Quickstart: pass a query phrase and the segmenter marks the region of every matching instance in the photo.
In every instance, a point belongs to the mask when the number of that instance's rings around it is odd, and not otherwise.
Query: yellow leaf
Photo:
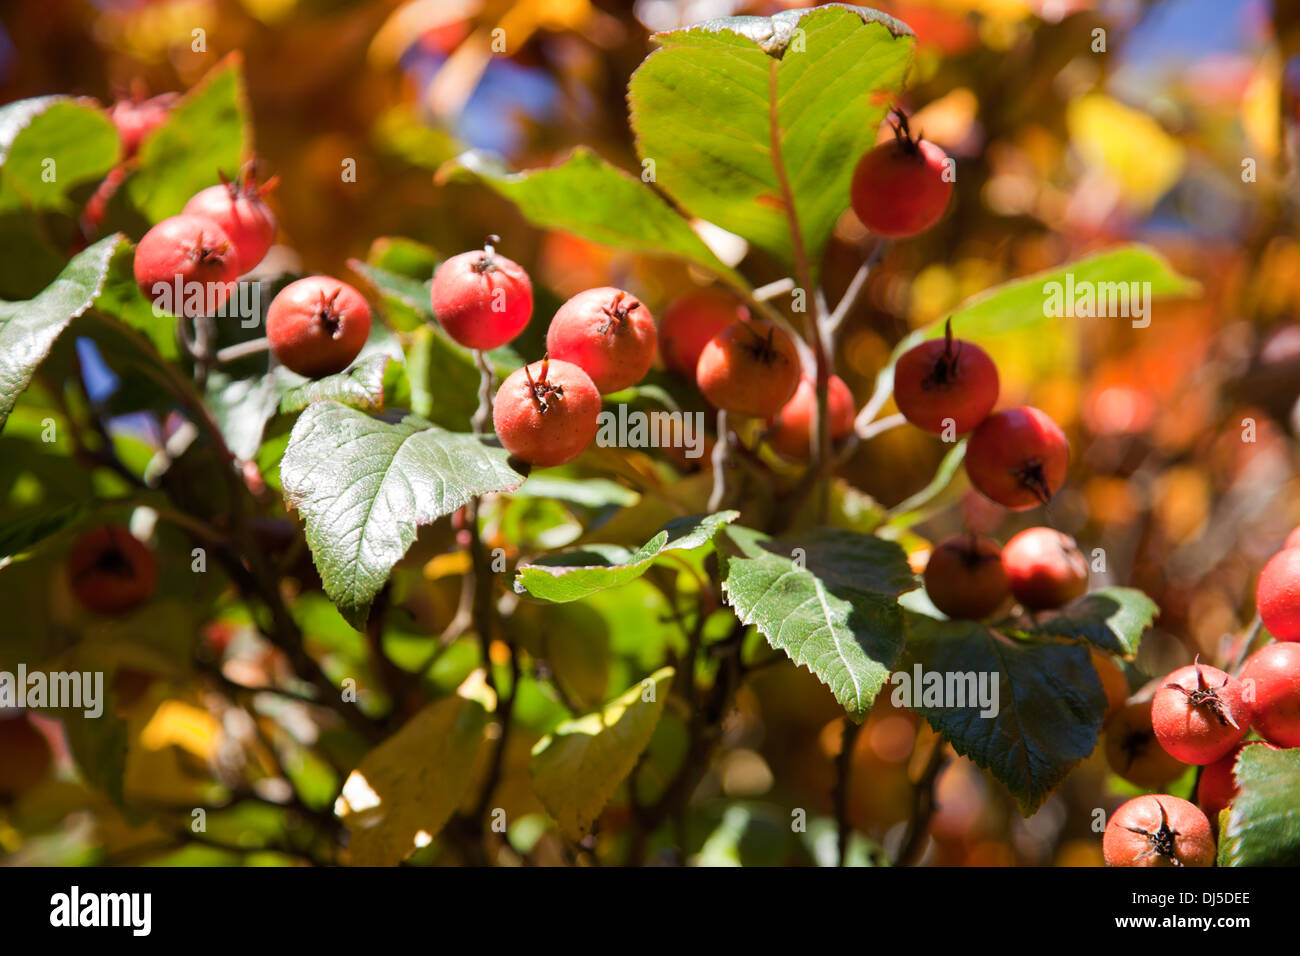
[[[347,779],[336,809],[350,831],[348,863],[363,866],[391,866],[400,863],[418,847],[426,844],[440,831],[460,803],[471,779],[488,720],[486,712],[478,702],[454,695],[426,706],[394,735],[370,752]]]
[[[1101,94],[1090,94],[1071,103],[1067,111],[1067,124],[1072,142],[1087,165],[1118,185],[1125,200],[1132,206],[1142,211],[1149,210],[1180,179],[1185,163],[1185,152],[1180,142],[1165,132],[1152,117]]]
[[[674,673],[672,667],[664,667],[636,685],[598,711],[564,723],[535,746],[530,766],[537,795],[567,837],[578,839],[584,835],[647,746],[662,713]]]

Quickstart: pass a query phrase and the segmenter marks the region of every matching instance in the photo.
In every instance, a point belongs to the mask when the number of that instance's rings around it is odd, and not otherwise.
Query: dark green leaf
[[[1073,602],[1055,615],[1039,621],[1030,631],[1088,641],[1103,649],[1130,659],[1136,654],[1142,636],[1158,614],[1158,606],[1140,590],[1122,587],[1108,587],[1093,592]]]
[[[799,539],[772,540],[750,529],[729,528],[725,535],[740,549],[740,556],[723,555],[724,593],[742,623],[756,625],[771,646],[784,652],[798,665],[807,667],[831,692],[854,720],[862,720],[903,649],[904,623],[897,597],[919,585],[900,546],[874,537],[836,529],[821,529]]]
[[[1096,746],[1106,699],[1086,647],[1051,643],[1023,643],[1010,641],[976,621],[942,621],[909,612],[907,647],[893,681],[893,703],[915,710],[960,753],[968,757],[1011,789],[1025,815],[1031,815],[1079,761],[1088,756]],[[971,680],[984,681],[987,690],[997,676],[997,707],[985,709],[970,700]],[[925,675],[933,674],[943,681],[945,694],[936,700],[923,697]],[[959,689],[967,697],[963,707],[955,692]],[[922,676],[918,687],[918,667]]]
[[[1220,866],[1300,866],[1300,812],[1297,801],[1300,790],[1300,749],[1274,750],[1264,746],[1250,746],[1241,751],[1234,774],[1241,791],[1224,815],[1227,822],[1220,837],[1218,862]]]
[[[382,410],[384,401],[384,383],[385,373],[392,359],[389,355],[377,353],[359,360],[346,371],[290,388],[281,396],[279,410],[285,414],[297,412],[318,401],[335,401],[361,410],[374,412]]]
[[[472,435],[448,432],[412,415],[395,422],[380,420],[333,401],[312,403],[297,420],[281,465],[280,476],[287,503],[299,511],[305,522],[307,539],[326,591],[352,625],[363,627],[371,602],[416,537],[417,529],[459,509],[475,496],[514,489],[525,479],[509,465],[506,450],[487,445]]]

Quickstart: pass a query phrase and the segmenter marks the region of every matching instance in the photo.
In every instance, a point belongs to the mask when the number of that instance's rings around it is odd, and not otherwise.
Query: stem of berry
[[[231,362],[269,350],[269,339],[261,337],[218,350],[215,355],[215,364],[223,364]]]
[[[484,353],[480,350],[474,350],[475,361],[480,371],[480,385],[478,393],[478,406],[471,422],[471,430],[476,435],[484,435],[488,433],[489,425],[492,419],[492,393],[493,375]]]
[[[710,512],[718,512],[726,498],[726,472],[729,455],[730,433],[726,410],[719,410],[716,425],[717,438],[712,454],[713,485],[707,507]]]
[[[838,856],[837,863],[839,867],[847,866],[848,850],[852,829],[849,819],[849,792],[852,769],[852,754],[856,740],[863,726],[847,717],[843,721],[840,751],[836,763],[837,780],[834,796],[834,801],[838,832]]]

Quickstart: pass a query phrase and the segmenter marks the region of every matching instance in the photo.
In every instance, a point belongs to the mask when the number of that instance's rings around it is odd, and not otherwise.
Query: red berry
[[[116,101],[107,111],[117,129],[122,143],[124,158],[129,158],[135,155],[144,138],[165,123],[173,106],[179,98],[179,94],[172,92],[145,99],[135,98]]]
[[[272,351],[279,362],[294,372],[309,378],[318,378],[341,371],[350,365],[367,341],[371,327],[371,311],[364,297],[352,286],[327,276],[310,276],[291,283],[276,295],[267,312],[266,329]]]
[[[146,602],[152,595],[157,583],[157,567],[152,552],[123,526],[106,525],[87,532],[75,542],[67,557],[65,569],[72,592],[77,601],[90,611],[103,615],[117,615],[130,611]]]
[[[1243,684],[1217,668],[1195,663],[1176,670],[1166,677],[1152,699],[1152,722],[1157,738],[1166,751],[1184,763],[1199,765],[1209,764],[1226,754],[1249,730],[1250,709],[1242,697]]]
[[[1300,747],[1300,643],[1273,643],[1252,654],[1241,671],[1243,693],[1250,705],[1253,729],[1262,737],[1271,743],[1284,748]]]
[[[1064,482],[1069,456],[1069,445],[1063,431],[1045,412],[1029,406],[1021,406],[993,414],[975,429],[969,438],[965,459],[966,470],[973,486],[986,497],[1013,510],[1023,510],[1047,503]]]
[[[926,566],[923,577],[926,591],[934,605],[950,618],[979,620],[987,617],[1000,608],[1009,595],[1008,581],[1001,558],[1002,549],[995,541],[972,534],[951,537],[935,547]]]
[[[1103,716],[1103,725],[1107,724],[1125,707],[1129,693],[1128,682],[1123,672],[1110,655],[1090,648],[1090,659],[1097,673],[1107,700],[1107,706]]]
[[[711,287],[689,292],[673,302],[661,319],[658,332],[660,353],[668,369],[682,376],[694,378],[699,356],[707,342],[732,323],[749,318],[749,311],[723,290]]]
[[[242,274],[254,268],[265,256],[275,238],[277,227],[276,217],[262,197],[268,187],[258,187],[254,182],[237,180],[201,190],[185,204],[184,213],[208,218],[222,228],[233,246],[238,272]]]
[[[1103,836],[1103,855],[1107,866],[1159,867],[1168,866],[1208,867],[1214,865],[1216,850],[1208,819],[1196,806],[1185,800],[1165,794],[1137,796],[1123,804],[1112,814]]]
[[[644,304],[627,292],[611,287],[602,287],[584,291],[566,301],[555,314],[547,332],[547,351],[552,359],[571,362],[586,371],[601,394],[608,394],[636,384],[649,372],[656,350],[657,334],[653,318]]]
[[[600,396],[593,382],[584,370],[569,362],[544,359],[517,370],[507,377],[498,391],[493,410],[494,426],[503,446],[515,457],[538,466],[557,466],[573,460],[588,447],[596,435],[601,404]]]
[[[1020,532],[1007,543],[1002,552],[1002,561],[1007,573],[1011,592],[1025,609],[1035,611],[1057,608],[1086,593],[1089,578],[1086,560],[1072,537],[1047,527],[1033,527]]]
[[[996,366],[986,352],[971,342],[953,339],[948,324],[945,338],[929,340],[905,352],[897,362],[894,375],[894,397],[900,411],[912,424],[934,434],[942,434],[950,424],[954,435],[964,434],[977,426],[987,418],[996,403],[999,392],[999,380]]]
[[[954,183],[945,177],[949,161],[944,151],[931,142],[912,138],[908,130],[906,118],[896,112],[895,139],[872,149],[860,159],[854,171],[850,188],[852,207],[865,226],[879,236],[890,238],[906,238],[927,230],[941,218],[951,198]]]
[[[21,713],[15,716],[0,709],[0,793],[0,798],[11,799],[21,795],[46,778],[52,766],[52,752],[46,737]]]
[[[1107,762],[1114,772],[1135,785],[1150,789],[1162,787],[1178,777],[1186,770],[1185,765],[1166,752],[1156,738],[1152,724],[1152,708],[1150,699],[1126,703],[1107,724],[1105,747]]]
[[[1216,822],[1221,811],[1229,805],[1239,792],[1234,773],[1236,762],[1240,754],[1246,747],[1263,743],[1261,741],[1249,740],[1238,743],[1224,756],[1212,763],[1205,766],[1201,772],[1197,787],[1197,803],[1212,822]]]
[[[794,461],[807,462],[811,455],[811,439],[812,421],[817,405],[814,379],[803,377],[793,396],[768,423],[767,441],[779,454]],[[831,440],[835,442],[841,441],[854,431],[856,410],[852,394],[841,378],[832,375],[828,381],[827,392]]]
[[[523,268],[489,248],[482,251],[471,251],[454,256],[440,265],[434,274],[431,293],[432,308],[440,324],[451,338],[466,348],[485,350],[496,348],[514,339],[526,326],[532,314],[533,298],[531,281]]]
[[[707,400],[716,407],[735,414],[767,419],[775,416],[793,395],[801,377],[800,359],[795,342],[787,332],[764,320],[736,321],[712,338],[702,351],[696,367],[696,383]]]
[[[1257,608],[1264,625],[1273,636],[1280,641],[1300,641],[1300,549],[1288,549],[1277,553],[1267,563],[1260,574],[1257,585]]]
[[[133,266],[135,279],[144,295],[158,307],[177,315],[192,317],[214,313],[223,305],[234,288],[234,281],[239,273],[232,245],[223,230],[209,219],[182,214],[162,220],[145,233],[136,248]]]

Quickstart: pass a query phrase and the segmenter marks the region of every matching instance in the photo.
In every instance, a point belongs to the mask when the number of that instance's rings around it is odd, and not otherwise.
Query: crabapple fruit
[[[700,354],[708,341],[731,324],[749,317],[748,309],[739,303],[729,294],[719,288],[709,287],[690,292],[676,299],[662,316],[658,330],[659,350],[667,368],[681,376],[693,378]]]
[[[1069,445],[1063,431],[1047,414],[1032,406],[1021,406],[990,415],[972,433],[969,439],[964,463],[972,485],[986,497],[1013,510],[1023,510],[1047,503],[1064,482],[1069,458]]]
[[[971,431],[989,416],[998,398],[999,380],[996,366],[986,352],[973,343],[952,338],[951,326],[948,322],[944,338],[926,341],[905,352],[898,360],[894,374],[894,397],[899,410],[909,422],[931,433],[943,435],[950,422],[954,436]]]
[[[587,372],[601,394],[608,394],[636,384],[645,376],[653,363],[657,342],[657,332],[653,318],[644,304],[627,292],[611,287],[600,287],[582,292],[566,301],[556,312],[547,331],[547,352],[552,359],[576,364]]]
[[[239,271],[233,245],[219,225],[204,217],[182,214],[162,220],[146,232],[137,245],[133,266],[135,280],[146,298],[174,314],[191,318],[216,312],[232,292]]]
[[[544,359],[510,373],[498,391],[493,409],[494,426],[501,443],[511,455],[525,462],[544,467],[564,464],[579,456],[591,443],[597,433],[601,399],[595,385],[583,369],[570,362]]]
[[[12,799],[26,792],[46,778],[50,771],[53,761],[51,748],[46,738],[29,720],[25,714],[19,713],[15,715],[0,711],[0,799]]]
[[[291,283],[278,293],[267,311],[266,330],[271,349],[277,360],[292,371],[309,378],[318,378],[341,371],[350,365],[367,341],[371,327],[371,311],[364,297],[352,286],[327,276],[310,276]]]
[[[1256,595],[1258,612],[1266,628],[1278,641],[1300,641],[1300,549],[1290,548],[1277,553],[1266,563],[1259,576]]]
[[[123,148],[124,158],[130,158],[136,154],[144,138],[165,123],[173,106],[179,98],[179,93],[168,92],[150,98],[136,97],[119,100],[109,108],[108,113],[118,132]]]
[[[1251,655],[1242,669],[1240,679],[1251,710],[1251,720],[1254,730],[1268,742],[1284,748],[1300,747],[1300,643],[1288,642],[1270,644]]]
[[[157,566],[152,552],[123,526],[105,525],[86,532],[74,543],[68,554],[65,567],[72,593],[78,602],[93,613],[104,615],[118,615],[134,609],[149,599],[157,585]]]
[[[1057,608],[1086,593],[1089,578],[1086,560],[1072,537],[1047,527],[1034,527],[1023,530],[1010,539],[1002,550],[1002,562],[1005,568],[1011,592],[1025,609],[1035,611]]]
[[[705,398],[716,407],[735,414],[767,419],[775,416],[793,395],[801,377],[800,359],[795,342],[787,332],[766,320],[741,320],[733,323],[710,339],[702,351],[696,367],[696,382]]]
[[[1217,668],[1195,662],[1172,672],[1166,677],[1152,698],[1152,722],[1157,738],[1166,751],[1184,763],[1199,765],[1209,764],[1226,754],[1249,731],[1250,709],[1243,697],[1242,683]]]
[[[979,620],[989,616],[1003,604],[1009,595],[1009,585],[1002,561],[1002,549],[995,541],[970,534],[954,536],[943,541],[934,548],[923,574],[925,589],[932,603],[949,618]]]
[[[794,394],[775,417],[769,420],[766,438],[773,449],[786,458],[794,461],[805,462],[811,458],[812,421],[818,406],[814,380],[805,376],[800,382]],[[846,384],[837,376],[832,375],[828,380],[827,395],[831,442],[841,441],[854,431],[856,409],[853,397]]]
[[[1125,706],[1129,692],[1127,680],[1123,672],[1110,655],[1094,649],[1090,649],[1090,659],[1097,673],[1107,700],[1107,706],[1103,716],[1103,725],[1107,724]]]
[[[1161,788],[1181,775],[1186,769],[1185,765],[1166,752],[1156,738],[1152,724],[1152,709],[1150,699],[1128,702],[1115,714],[1107,726],[1105,744],[1105,752],[1108,764],[1115,773],[1134,784],[1149,789]]]
[[[483,250],[461,253],[443,262],[434,273],[431,292],[431,305],[438,322],[453,340],[467,348],[485,350],[496,348],[514,339],[527,325],[533,311],[533,295],[531,281],[525,270],[514,262],[498,254],[489,243]]]
[[[234,251],[238,273],[243,274],[254,268],[263,259],[273,243],[277,228],[276,217],[262,197],[274,184],[274,180],[260,187],[250,179],[226,181],[223,175],[223,183],[197,192],[186,204],[182,212],[207,218],[220,226],[230,241]]]
[[[1214,865],[1216,849],[1209,822],[1205,814],[1190,802],[1167,794],[1139,796],[1124,803],[1110,817],[1103,836],[1103,855],[1107,866],[1144,867],[1178,866],[1193,867],[1206,867]]]
[[[943,150],[931,142],[911,136],[906,117],[895,110],[894,140],[876,146],[861,157],[854,170],[850,187],[851,203],[858,217],[873,233],[886,238],[906,238],[927,230],[939,220],[948,206],[953,190],[953,183],[947,175],[949,160]]]
[[[1285,540],[1282,550],[1285,550],[1300,547],[1300,527],[1297,527],[1290,532]]]

